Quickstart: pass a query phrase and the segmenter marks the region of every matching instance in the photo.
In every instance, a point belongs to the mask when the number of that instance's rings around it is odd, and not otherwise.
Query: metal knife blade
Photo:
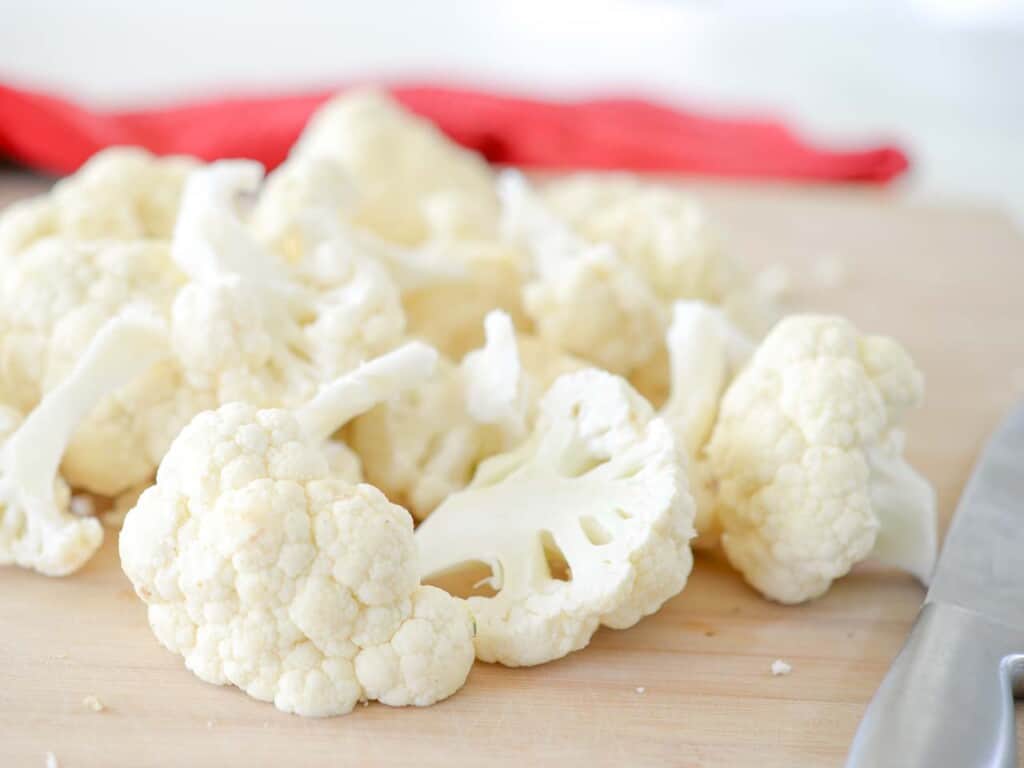
[[[949,531],[926,599],[927,603],[946,603],[977,612],[996,622],[1024,629],[1024,403],[1014,409],[989,440],[964,491]]]

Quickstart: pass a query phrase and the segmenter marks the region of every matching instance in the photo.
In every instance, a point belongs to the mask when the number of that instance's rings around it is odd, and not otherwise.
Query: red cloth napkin
[[[616,98],[560,103],[454,88],[403,86],[388,89],[401,104],[436,123],[452,139],[483,154],[490,162],[545,169],[612,169],[774,179],[885,183],[908,169],[908,161],[902,150],[887,145],[849,152],[826,150],[810,145],[776,122],[765,120],[736,120],[702,116],[635,99]],[[312,112],[336,91],[258,98],[225,99],[142,111],[95,112],[58,97],[0,85],[0,154],[36,169],[63,174],[73,172],[94,152],[113,145],[139,145],[159,154],[189,154],[208,160],[226,157],[255,158],[271,169],[282,161]]]

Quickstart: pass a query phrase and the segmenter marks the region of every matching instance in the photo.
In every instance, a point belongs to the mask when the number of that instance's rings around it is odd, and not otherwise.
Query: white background
[[[516,0],[505,2],[365,0],[361,2],[226,0],[97,0],[89,3],[70,0],[0,0],[0,79],[49,88],[98,104],[140,104],[202,94],[324,85],[377,78],[444,81],[499,86],[559,96],[627,90],[725,114],[765,113],[783,118],[813,138],[853,145],[879,140],[898,140],[912,153],[916,171],[904,186],[914,195],[1000,205],[1024,221],[1024,4],[1018,0],[868,0],[852,3],[833,0],[727,1]]]

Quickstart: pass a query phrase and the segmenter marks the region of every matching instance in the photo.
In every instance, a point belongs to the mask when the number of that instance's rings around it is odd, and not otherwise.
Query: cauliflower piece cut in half
[[[172,345],[193,388],[212,391],[217,402],[243,401],[258,406],[295,406],[309,399],[323,382],[337,377],[364,361],[397,346],[405,328],[398,291],[382,267],[333,241],[322,242],[300,265],[289,265],[273,257],[246,229],[238,213],[235,198],[257,190],[264,174],[260,164],[246,161],[219,161],[193,174],[187,185],[172,249],[175,261],[193,280],[179,292],[173,308]]]
[[[0,258],[14,256],[37,240],[58,234],[72,240],[112,239],[116,240],[169,239],[176,218],[179,202],[186,177],[199,163],[195,159],[186,157],[157,157],[139,147],[115,147],[95,153],[75,174],[57,182],[50,193],[13,204],[0,217]]]
[[[712,433],[718,412],[719,403],[729,383],[753,352],[753,342],[730,322],[720,308],[697,301],[676,301],[673,306],[673,318],[666,336],[669,364],[670,395],[659,412],[673,431],[682,462],[696,506],[695,526],[698,534],[692,545],[696,548],[712,548],[718,543],[718,522],[715,514],[714,485],[703,454],[704,448]]]
[[[484,347],[467,355],[458,367],[443,358],[434,376],[355,420],[348,431],[349,442],[361,458],[367,480],[384,491],[390,498],[406,507],[418,521],[426,517],[445,497],[467,485],[481,459],[510,447],[522,438],[529,415],[531,386],[521,365],[512,321],[506,314],[495,309],[485,320],[487,340]]]
[[[606,244],[588,244],[547,210],[519,171],[505,171],[498,180],[498,191],[502,206],[502,229],[506,239],[523,244],[530,252],[533,260],[532,276],[523,287],[523,306],[540,336],[571,354],[587,360],[613,373],[626,376],[649,361],[657,354],[665,325],[663,307],[643,279]]]
[[[496,229],[497,210],[492,173],[484,158],[449,141],[432,123],[402,108],[386,92],[370,89],[356,89],[328,101],[313,115],[292,151],[292,156],[329,157],[341,165],[352,181],[357,199],[353,222],[387,240],[410,247],[424,242],[440,217],[450,223],[450,228],[468,236],[486,236]]]
[[[718,515],[723,531],[721,540],[728,559],[759,592],[782,603],[798,603],[821,595],[856,563],[870,557],[908,571],[926,583],[937,555],[935,491],[902,458],[903,435],[898,426],[905,412],[920,403],[924,381],[906,351],[890,338],[860,334],[849,322],[836,316],[794,315],[778,323],[726,391],[707,450],[709,467],[718,488]]]
[[[375,699],[392,706],[429,705],[454,693],[465,681],[473,661],[473,622],[464,604],[438,589],[420,585],[411,516],[370,485],[354,485],[332,473],[323,446],[325,439],[351,417],[427,376],[436,363],[436,352],[414,342],[366,364],[332,384],[299,410],[260,410],[239,402],[200,414],[178,435],[158,471],[157,480],[128,514],[120,537],[121,565],[148,609],[149,622],[159,642],[184,657],[186,666],[205,682],[235,685],[257,700],[272,701],[279,710],[310,716],[347,714],[360,701]]]
[[[0,450],[0,564],[15,564],[49,576],[65,576],[85,565],[103,541],[103,530],[95,517],[79,517],[70,513],[70,489],[57,473],[62,456],[74,429],[102,398],[134,378],[167,352],[166,330],[146,313],[126,310],[106,323],[96,334],[69,375],[43,398],[40,403],[11,434],[18,419],[12,409],[5,409],[5,428],[9,435]]]
[[[425,580],[441,578],[460,568],[481,563],[490,567],[493,596],[473,595],[466,599],[477,623],[476,654],[481,660],[513,666],[542,664],[586,646],[599,625],[627,629],[683,589],[692,565],[693,508],[669,428],[623,379],[593,368],[560,377],[543,397],[533,434],[518,448],[482,462],[470,486],[448,497],[416,530]]]

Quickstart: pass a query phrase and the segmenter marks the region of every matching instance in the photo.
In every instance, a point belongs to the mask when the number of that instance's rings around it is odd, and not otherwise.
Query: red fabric
[[[897,147],[883,146],[848,153],[817,148],[805,142],[778,123],[765,120],[736,120],[701,116],[634,99],[616,98],[560,103],[449,88],[408,86],[389,89],[401,104],[436,123],[452,139],[497,163],[544,169],[615,169],[756,178],[857,182],[887,182],[907,169],[908,159]],[[282,161],[312,112],[336,91],[274,97],[227,99],[141,111],[94,112],[60,98],[0,85],[0,154],[37,169],[62,174],[73,172],[94,152],[113,145],[139,145],[159,154],[189,154],[208,160],[225,157],[251,157],[272,168]]]

